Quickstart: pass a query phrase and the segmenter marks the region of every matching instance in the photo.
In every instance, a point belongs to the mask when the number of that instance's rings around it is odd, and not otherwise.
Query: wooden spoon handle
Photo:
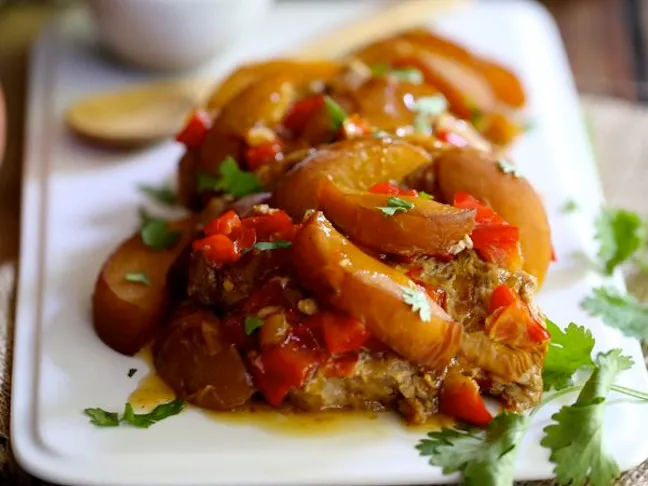
[[[434,14],[470,4],[474,0],[395,0],[395,4],[367,17],[342,26],[306,42],[289,54],[301,58],[333,58],[340,57],[352,50],[381,38],[387,37],[396,33],[422,24]]]

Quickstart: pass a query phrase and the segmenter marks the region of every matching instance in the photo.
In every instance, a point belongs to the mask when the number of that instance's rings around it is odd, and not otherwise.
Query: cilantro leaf
[[[515,449],[527,429],[529,418],[524,415],[512,413],[503,413],[494,418],[486,430],[472,429],[465,430],[454,428],[445,428],[439,431],[429,433],[426,439],[421,440],[417,446],[421,455],[429,457],[429,464],[442,467],[444,475],[456,472],[462,473],[464,483],[468,485],[507,486],[513,484]]]
[[[138,370],[134,368],[130,368],[127,375],[130,379]]]
[[[327,110],[331,119],[332,127],[333,131],[337,132],[341,127],[348,116],[344,110],[334,99],[327,95],[324,98],[324,103]]]
[[[256,316],[247,316],[244,321],[244,330],[246,335],[251,335],[254,331],[263,326],[264,322],[263,318]]]
[[[149,286],[151,285],[151,282],[148,276],[144,273],[140,272],[141,273],[127,273],[125,276],[125,280],[129,282],[136,283],[140,283]]]
[[[271,250],[278,249],[283,249],[288,248],[292,246],[292,242],[281,240],[276,241],[268,242],[258,242],[253,245],[255,248],[261,251]]]
[[[618,466],[612,457],[607,454],[603,448],[603,428],[604,402],[615,378],[618,373],[631,367],[633,363],[629,357],[621,356],[621,349],[614,349],[598,356],[595,370],[585,384],[574,404],[562,407],[552,418],[555,422],[544,428],[545,435],[540,444],[551,450],[550,459],[555,465],[554,471],[559,484],[570,484],[574,486],[582,486],[587,483],[593,486],[609,486],[620,473]]]
[[[197,174],[197,189],[199,193],[209,190],[216,191],[222,191],[237,198],[245,196],[249,194],[261,192],[262,188],[261,184],[257,176],[251,172],[241,170],[236,161],[230,155],[223,160],[219,167],[219,176],[215,176],[211,174],[201,173]]]
[[[598,217],[595,223],[596,231],[596,237],[600,243],[600,247],[598,255],[606,275],[610,275],[617,266],[630,258],[638,249],[646,244],[647,237],[646,228],[641,218],[635,213],[627,210],[609,209],[604,209]]]
[[[579,208],[577,203],[573,200],[568,200],[563,204],[561,208],[561,212],[565,213],[569,213],[577,211]]]
[[[405,68],[401,69],[393,69],[387,74],[403,82],[408,82],[414,84],[422,84],[424,80],[423,73],[419,70],[414,68]]]
[[[370,66],[369,67],[369,68],[373,77],[379,77],[387,75],[390,69],[386,64],[374,64]]]
[[[414,203],[408,201],[396,196],[393,196],[388,198],[386,207],[378,207],[377,209],[382,212],[386,216],[393,216],[397,213],[406,212],[414,208]]]
[[[422,198],[420,199],[430,200],[434,200],[434,196],[423,191],[418,191],[418,197]]]
[[[156,423],[171,416],[179,414],[185,408],[185,402],[181,400],[176,400],[159,405],[153,409],[150,413],[139,414],[135,414],[130,403],[126,403],[123,415],[121,420],[139,428],[147,428]]]
[[[446,98],[442,95],[437,95],[418,98],[409,109],[417,114],[414,124],[415,130],[418,133],[426,133],[431,129],[430,124],[430,118],[439,115],[448,110],[448,104]]]
[[[90,417],[90,423],[102,427],[115,427],[119,425],[118,413],[113,412],[109,412],[104,410],[100,408],[87,408],[83,410],[85,414]]]
[[[593,295],[586,297],[582,303],[582,307],[591,315],[600,317],[606,325],[618,329],[626,335],[643,340],[648,340],[648,305],[639,302],[631,296],[627,294],[622,294],[618,289],[611,287],[600,287],[593,289]]]
[[[519,170],[514,166],[508,162],[502,159],[497,161],[498,170],[505,174],[511,174],[514,178],[519,178],[522,176]]]
[[[424,290],[418,288],[414,289],[409,287],[401,286],[400,287],[403,293],[403,299],[406,304],[410,305],[413,311],[418,312],[422,321],[427,322],[431,321],[431,310],[427,295]]]
[[[179,239],[182,233],[170,229],[166,221],[158,219],[151,219],[143,225],[140,231],[140,233],[143,243],[154,250],[160,250],[168,248],[174,245]]]
[[[153,199],[160,203],[170,206],[176,205],[178,200],[175,192],[168,186],[156,187],[144,184],[140,184],[138,187],[140,191],[144,193]]]
[[[546,319],[547,329],[551,335],[548,350],[545,358],[543,374],[544,389],[548,390],[553,387],[558,390],[571,385],[571,376],[582,367],[590,367],[594,365],[591,356],[595,341],[590,331],[571,322],[563,332],[552,320]]]

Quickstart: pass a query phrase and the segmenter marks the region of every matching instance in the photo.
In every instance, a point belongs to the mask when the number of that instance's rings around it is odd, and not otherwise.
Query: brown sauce
[[[450,418],[439,414],[424,424],[418,425],[408,425],[398,416],[391,412],[345,411],[335,411],[304,413],[275,409],[263,404],[254,404],[248,409],[222,412],[199,409],[207,417],[219,422],[233,425],[259,428],[272,433],[291,436],[323,437],[351,432],[364,438],[385,436],[393,432],[394,423],[400,424],[410,430],[419,430],[424,433],[453,425],[454,421]],[[150,346],[141,350],[136,356],[150,367],[151,371],[140,379],[135,390],[130,395],[128,400],[137,412],[148,411],[161,404],[166,403],[176,398],[174,391],[154,372],[152,352]]]

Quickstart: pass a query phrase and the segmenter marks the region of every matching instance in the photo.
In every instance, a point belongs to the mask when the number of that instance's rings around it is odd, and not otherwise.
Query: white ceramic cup
[[[179,70],[198,66],[209,60],[230,43],[264,17],[273,0],[88,0],[96,21],[102,42],[114,53],[128,62],[147,68],[167,70]]]

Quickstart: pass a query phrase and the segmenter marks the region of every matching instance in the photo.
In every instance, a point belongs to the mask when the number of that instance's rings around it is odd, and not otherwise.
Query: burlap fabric
[[[13,325],[14,297],[17,270],[19,217],[20,173],[22,155],[27,48],[30,39],[39,26],[51,13],[47,8],[39,7],[35,9],[22,10],[0,20],[0,80],[6,95],[9,114],[8,144],[4,160],[0,166],[0,485],[22,486],[43,485],[41,481],[28,476],[13,462],[9,440],[9,407]],[[645,182],[648,178],[648,109],[637,105],[606,99],[583,97],[583,104],[589,123],[608,205],[633,209],[648,217],[648,199],[645,195]],[[619,479],[618,485],[631,486],[648,484],[648,460]],[[648,300],[648,278],[635,274],[628,274],[628,285],[631,291],[640,298]],[[537,486],[552,485],[551,481],[524,484]]]

